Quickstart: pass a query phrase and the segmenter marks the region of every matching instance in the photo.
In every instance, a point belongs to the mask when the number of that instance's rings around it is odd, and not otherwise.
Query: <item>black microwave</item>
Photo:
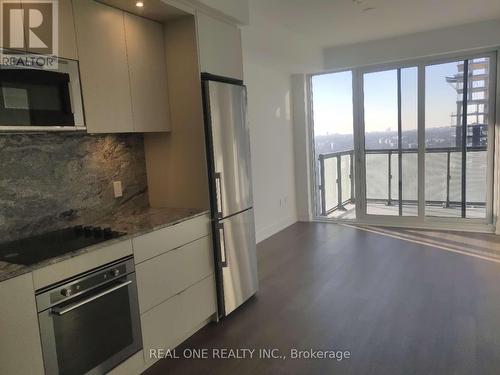
[[[85,130],[84,121],[82,99],[77,61],[58,58],[57,69],[49,69],[21,66],[0,66],[0,131],[46,131]]]

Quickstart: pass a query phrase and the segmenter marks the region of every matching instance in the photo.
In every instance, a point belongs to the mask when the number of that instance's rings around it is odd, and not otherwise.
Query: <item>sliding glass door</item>
[[[396,224],[439,223],[490,224],[492,220],[493,177],[494,112],[496,79],[496,54],[484,54],[439,60],[429,59],[385,66],[353,69],[349,71],[311,76],[312,103],[315,158],[317,211],[319,217],[337,219],[349,218],[362,222],[386,225]]]
[[[411,65],[394,66],[389,69],[372,68],[361,70],[359,75],[361,126],[363,130],[362,163],[360,180],[365,188],[360,201],[363,218],[375,217],[383,221],[384,217],[410,217],[406,222],[444,220],[448,219],[487,223],[491,222],[493,141],[492,98],[490,94],[494,89],[493,69],[494,56],[486,55],[473,58],[434,62],[422,62]]]
[[[460,60],[426,66],[425,105],[426,165],[425,189],[426,193],[425,214],[429,216],[471,218],[486,218],[487,214],[488,188],[488,155],[489,121],[490,57],[481,57],[476,59]],[[446,169],[446,174],[441,173],[441,169]]]
[[[400,216],[416,216],[418,212],[417,200],[418,196],[418,160],[417,156],[418,148],[417,123],[417,75],[418,69],[414,67],[408,67],[389,70],[371,72],[363,74],[364,134],[364,150],[366,198],[366,214],[371,215]]]
[[[343,72],[324,74],[313,76],[311,84],[313,103],[312,109],[314,125],[314,155],[316,174],[315,182],[318,187],[317,211],[321,217],[340,219],[356,219],[355,201],[354,156],[353,113],[353,77],[351,71]]]
[[[398,137],[398,113],[397,90],[397,70],[389,70],[363,74],[364,107],[364,135],[366,203],[366,213],[373,215],[398,215],[396,191],[394,191],[393,177],[395,156],[397,157],[397,151],[399,146]]]

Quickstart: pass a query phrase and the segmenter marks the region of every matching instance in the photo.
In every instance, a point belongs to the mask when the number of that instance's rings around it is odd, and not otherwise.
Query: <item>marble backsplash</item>
[[[148,206],[146,170],[143,139],[142,135],[97,135],[54,133],[44,134],[0,134],[0,243],[77,224],[90,224],[100,219],[126,209],[142,209]],[[112,181],[122,181],[123,197],[114,198]]]

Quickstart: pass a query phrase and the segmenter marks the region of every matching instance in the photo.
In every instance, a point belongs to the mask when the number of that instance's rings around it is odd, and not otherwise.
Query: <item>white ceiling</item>
[[[355,43],[407,34],[485,20],[500,18],[500,0],[250,0],[252,8],[264,16],[286,28],[298,33],[311,40],[315,41],[318,46],[325,47]]]
[[[144,0],[144,7],[141,8],[136,6],[136,0],[96,0],[98,1],[111,6],[155,21],[162,22],[188,14],[167,4],[160,0]]]

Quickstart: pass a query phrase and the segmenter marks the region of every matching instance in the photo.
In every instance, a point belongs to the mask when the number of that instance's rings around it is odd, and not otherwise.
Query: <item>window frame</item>
[[[500,49],[487,49],[466,53],[452,53],[422,58],[326,71],[307,75],[309,154],[311,170],[311,181],[313,189],[310,202],[314,220],[320,221],[410,227],[451,229],[494,232],[499,203],[498,194],[499,187],[495,184],[496,176],[500,175],[499,169],[495,162],[499,143],[496,127],[496,113],[500,111],[500,102],[498,98],[500,83],[497,78],[499,74],[498,56]],[[477,59],[485,57],[490,58],[490,69],[489,98],[487,160],[488,166],[487,178],[486,217],[478,219],[474,218],[453,218],[425,216],[425,149],[425,66],[463,60]],[[363,74],[388,70],[408,68],[417,66],[418,72],[418,131],[418,141],[419,145],[418,158],[418,186],[419,216],[396,216],[366,215],[366,196],[364,141]],[[312,78],[318,75],[345,72],[349,70],[352,74],[353,125],[355,165],[356,220],[322,217],[317,209],[319,201],[315,161]]]

